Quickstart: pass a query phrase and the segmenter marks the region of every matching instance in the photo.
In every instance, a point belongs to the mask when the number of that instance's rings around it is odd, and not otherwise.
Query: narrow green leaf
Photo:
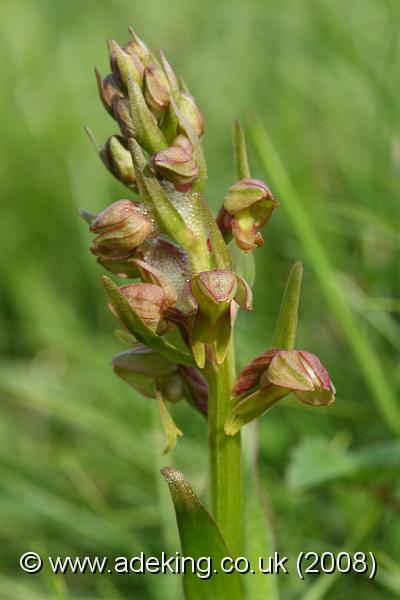
[[[200,200],[202,212],[207,229],[208,229],[210,240],[212,247],[212,254],[217,268],[231,270],[232,268],[232,261],[229,249],[217,225],[209,207],[202,196]]]
[[[235,176],[237,180],[248,179],[251,177],[247,154],[246,142],[244,132],[240,122],[236,120],[233,124],[232,133],[233,155]]]
[[[196,132],[181,112],[173,98],[171,98],[171,105],[175,112],[179,124],[185,134],[191,143],[193,148],[193,157],[195,158],[199,171],[199,175],[193,186],[193,191],[203,191],[204,189],[207,178],[207,167],[201,142]]]
[[[141,197],[145,205],[147,205],[155,215],[162,229],[167,233],[179,244],[186,250],[190,250],[194,242],[194,237],[191,231],[187,228],[183,218],[173,205],[165,192],[156,178],[153,174],[139,145],[133,138],[130,138],[129,143],[135,174]]]
[[[141,342],[150,348],[157,351],[164,357],[173,362],[194,366],[195,364],[191,356],[177,349],[162,338],[149,329],[132,308],[113,281],[106,276],[103,276],[103,282],[105,290],[120,320],[135,337]]]
[[[140,88],[134,79],[131,76],[128,80],[128,90],[130,109],[133,123],[137,138],[140,143],[148,152],[152,154],[162,149],[167,147],[167,143],[163,134],[157,124],[155,117],[148,108]]]
[[[298,260],[293,266],[290,272],[282,300],[272,345],[273,348],[289,349],[295,349],[295,344],[297,331],[299,303],[303,269],[303,264]]]
[[[196,574],[191,573],[191,568],[184,576],[184,588],[186,600],[204,600],[205,598],[216,599],[242,600],[243,596],[239,573],[223,574],[220,567],[222,559],[231,555],[214,520],[195,494],[190,485],[181,472],[171,467],[165,467],[160,470],[167,482],[174,505],[182,548],[182,554],[186,557],[191,557],[196,561],[204,557],[210,557],[212,562],[211,577],[202,579]],[[202,567],[206,566],[203,558]],[[214,570],[218,571],[217,575]]]

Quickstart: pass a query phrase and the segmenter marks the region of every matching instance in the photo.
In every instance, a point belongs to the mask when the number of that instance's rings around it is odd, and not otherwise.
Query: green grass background
[[[95,212],[127,193],[103,168],[82,130],[87,123],[102,141],[116,129],[98,100],[92,65],[107,73],[106,38],[125,42],[129,23],[154,48],[162,48],[177,71],[184,76],[206,117],[205,144],[209,168],[208,200],[216,211],[233,179],[230,140],[231,121],[239,117],[252,133],[251,158],[253,175],[267,180],[282,203],[265,230],[265,247],[256,251],[255,311],[239,318],[237,344],[239,367],[269,346],[287,273],[295,258],[306,262],[298,346],[317,353],[328,367],[338,391],[334,407],[316,410],[287,399],[260,421],[260,469],[278,550],[293,557],[300,551],[359,550],[375,552],[380,567],[374,582],[355,574],[299,581],[295,574],[279,577],[281,599],[346,599],[362,593],[372,600],[400,597],[399,404],[400,371],[399,198],[400,145],[399,52],[400,4],[395,0],[229,0],[146,0],[1,0],[0,15],[2,145],[0,149],[1,214],[0,363],[0,596],[1,600],[78,599],[181,599],[179,576],[51,576],[47,568],[35,577],[21,573],[17,559],[28,549],[46,555],[134,555],[143,550],[148,554],[179,550],[172,507],[158,470],[165,463],[180,467],[200,494],[206,487],[206,429],[203,420],[186,406],[177,406],[174,415],[185,435],[171,457],[160,458],[163,441],[153,401],[140,397],[113,376],[109,365],[112,354],[121,349],[99,280],[102,272],[88,251],[90,235],[76,211],[80,206]]]

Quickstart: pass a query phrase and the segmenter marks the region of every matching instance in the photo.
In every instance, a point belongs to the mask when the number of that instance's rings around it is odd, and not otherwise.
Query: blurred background
[[[160,457],[163,439],[154,402],[139,396],[114,376],[108,364],[121,345],[113,336],[114,325],[100,283],[101,270],[88,250],[92,238],[76,211],[80,207],[96,212],[127,193],[103,168],[82,129],[88,124],[102,142],[116,129],[98,100],[93,65],[108,73],[106,38],[125,43],[129,24],[155,49],[162,47],[176,71],[185,77],[206,118],[205,144],[209,170],[208,200],[216,211],[233,179],[230,140],[231,121],[239,117],[251,134],[250,153],[254,177],[265,178],[282,203],[265,230],[265,246],[256,252],[255,312],[239,316],[237,344],[239,368],[269,346],[289,266],[298,258],[306,262],[298,346],[320,355],[338,390],[336,403],[328,409],[311,409],[289,397],[260,421],[260,470],[276,546],[283,555],[295,556],[301,551],[372,550],[380,564],[374,582],[357,575],[326,576],[303,583],[295,575],[279,579],[281,599],[346,599],[364,593],[369,599],[400,598],[400,489],[398,476],[400,461],[399,350],[400,346],[399,215],[400,125],[399,121],[400,5],[396,0],[290,0],[168,1],[88,0],[2,0],[0,10],[2,144],[0,166],[2,196],[0,418],[0,598],[5,600],[74,599],[181,599],[179,576],[51,576],[47,569],[34,576],[22,573],[17,563],[21,554],[31,549],[45,555],[98,556],[173,553],[179,549],[172,506],[158,469],[165,463],[180,467],[200,494],[206,487],[206,428],[203,419],[185,405],[177,405],[173,415],[184,434],[172,456]]]

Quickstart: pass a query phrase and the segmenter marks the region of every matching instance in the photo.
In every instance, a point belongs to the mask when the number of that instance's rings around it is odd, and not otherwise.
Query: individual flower
[[[119,288],[119,292],[124,296],[130,306],[147,327],[154,332],[160,335],[168,331],[169,325],[164,317],[164,313],[171,304],[171,299],[166,291],[161,286],[151,283],[135,283],[123,286]],[[109,304],[111,310],[117,317],[117,314],[112,304]]]
[[[186,150],[180,146],[176,145],[167,148],[156,153],[153,157],[152,161],[157,173],[163,178],[173,183],[178,191],[187,191],[193,181],[197,178],[199,171],[197,164],[190,151]]]
[[[91,251],[102,260],[118,259],[119,260],[127,258],[132,255],[136,248],[152,233],[153,227],[152,223],[147,217],[140,206],[129,200],[120,200],[113,203],[105,209],[95,218],[89,229],[96,234]]]
[[[225,198],[223,208],[218,216],[218,222],[223,234],[230,228],[233,236],[239,248],[246,251],[256,248],[264,243],[261,233],[256,230],[265,225],[270,217],[273,211],[278,205],[278,203],[265,183],[255,179],[244,179],[237,182],[229,188]]]
[[[114,176],[117,179],[124,184],[130,187],[135,187],[136,181],[131,154],[130,154],[126,140],[121,136],[117,135],[112,135],[107,141],[101,153],[101,158],[108,169]]]
[[[292,392],[296,398],[302,402],[315,406],[325,406],[334,402],[336,390],[327,371],[316,355],[302,350],[292,350],[270,349],[252,361],[240,374],[234,389],[234,394],[238,399],[225,423],[225,432],[230,435],[235,435],[243,425],[262,415],[280,399]]]
[[[213,352],[218,363],[222,362],[225,356],[230,339],[232,326],[231,321],[231,307],[233,299],[246,310],[252,310],[252,299],[251,290],[246,282],[237,274],[228,270],[216,269],[210,271],[202,272],[194,276],[189,283],[188,290],[188,297],[193,307],[191,335],[191,344],[197,362],[200,367],[204,367],[206,352],[206,345]]]

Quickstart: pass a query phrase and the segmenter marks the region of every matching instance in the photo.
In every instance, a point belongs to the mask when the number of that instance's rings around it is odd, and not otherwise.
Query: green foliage
[[[215,522],[193,491],[189,483],[179,471],[169,467],[164,467],[161,471],[168,485],[174,505],[182,548],[182,556],[191,557],[196,561],[200,561],[201,568],[207,568],[207,564],[202,558],[211,557],[213,566],[221,564],[222,559],[231,555]],[[215,576],[200,578],[201,573],[193,573],[189,570],[184,577],[185,599],[190,600],[201,600],[205,597],[216,598],[230,598],[234,600],[239,600],[243,598],[239,573],[224,574],[220,572]]]

